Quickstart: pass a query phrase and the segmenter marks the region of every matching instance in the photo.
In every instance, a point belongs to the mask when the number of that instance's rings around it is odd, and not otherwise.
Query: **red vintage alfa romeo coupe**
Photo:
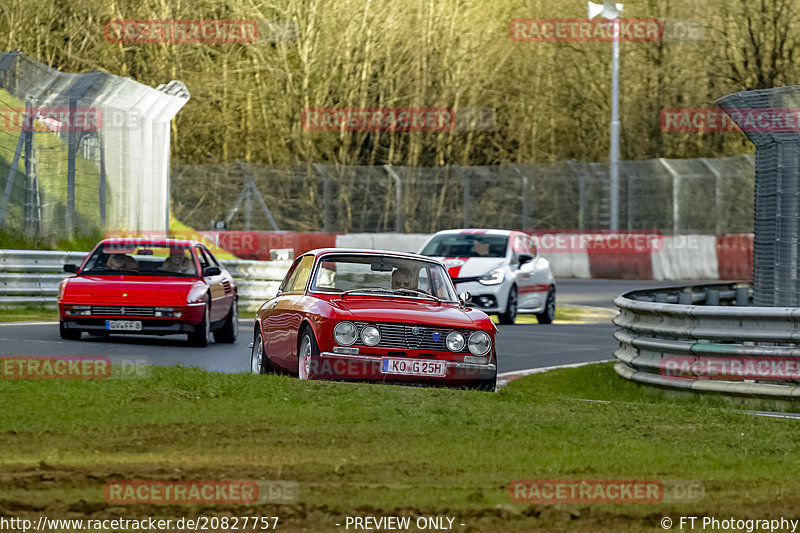
[[[113,334],[150,334],[161,335],[187,333],[190,344],[205,347],[212,331],[216,342],[235,342],[238,331],[237,289],[234,280],[205,246],[196,241],[171,239],[107,239],[100,242],[79,267],[73,264],[64,265],[64,270],[77,275],[63,280],[59,288],[60,336],[65,339],[79,340],[83,331],[98,336]]]
[[[420,255],[369,250],[321,249],[308,252],[295,260],[280,286],[276,297],[264,303],[256,313],[251,354],[251,371],[255,373],[282,372],[296,373],[301,379],[321,379],[417,382],[467,386],[488,390],[495,390],[497,363],[495,348],[496,327],[484,312],[469,307],[469,293],[457,296],[443,263]]]

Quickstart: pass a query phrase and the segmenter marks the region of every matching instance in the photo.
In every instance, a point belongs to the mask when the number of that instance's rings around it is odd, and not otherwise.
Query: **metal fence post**
[[[672,199],[673,205],[672,204],[673,218],[673,235],[680,235],[680,208],[679,201],[680,197],[681,177],[674,169],[664,158],[658,158],[659,161],[665,168],[671,176],[673,181]]]
[[[583,230],[585,223],[585,174],[582,169],[580,169],[575,160],[568,160],[567,164],[573,172],[578,176],[579,184],[579,198],[578,221],[578,229]]]
[[[720,172],[714,167],[710,163],[706,158],[701,158],[700,160],[711,172],[714,176],[715,180],[715,211],[716,225],[715,229],[716,235],[722,235],[722,201],[721,178]]]
[[[396,204],[395,223],[395,232],[399,233],[403,233],[403,218],[402,195],[402,181],[400,177],[388,163],[382,166],[393,179],[395,183],[395,200]]]
[[[313,166],[323,178],[323,227],[325,233],[331,233],[330,218],[330,211],[329,207],[330,203],[330,178],[326,168],[322,164],[316,163]]]
[[[517,164],[511,164],[510,167],[521,177],[522,195],[522,229],[530,229],[529,186],[529,179],[519,168]]]
[[[460,165],[452,167],[458,170],[462,177],[463,187],[463,223],[465,228],[470,227],[470,177]]]

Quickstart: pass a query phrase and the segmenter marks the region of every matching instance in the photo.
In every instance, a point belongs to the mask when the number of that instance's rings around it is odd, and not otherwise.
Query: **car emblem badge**
[[[123,297],[127,297],[127,293],[123,293],[122,295]]]
[[[411,330],[414,335],[419,335],[420,333],[420,328],[416,326],[413,326]]]
[[[437,342],[440,340],[441,336],[442,335],[438,332],[434,332],[432,335],[432,340],[436,342]]]
[[[121,307],[120,312],[120,314],[124,315],[125,313],[125,308],[123,307]]]

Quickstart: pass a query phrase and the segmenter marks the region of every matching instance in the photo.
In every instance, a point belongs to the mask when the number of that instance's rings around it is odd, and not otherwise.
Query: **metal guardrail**
[[[67,263],[80,264],[86,256],[85,252],[23,250],[0,250],[0,307],[11,307],[21,305],[35,305],[55,306],[60,281],[71,275],[63,272],[63,265]],[[261,303],[275,295],[279,285],[291,263],[238,260],[219,260],[223,265],[236,279],[238,288],[240,309],[247,311],[256,309]]]
[[[680,357],[694,365],[707,365],[712,357],[742,364],[753,358],[800,358],[800,308],[752,307],[752,288],[744,283],[719,284],[634,291],[615,298],[615,304],[621,312],[613,321],[620,329],[614,333],[621,346],[615,353],[616,358],[615,371],[622,377],[637,382],[666,388],[791,399],[800,397],[800,379],[784,380],[734,380],[675,377],[664,371],[665,358]]]

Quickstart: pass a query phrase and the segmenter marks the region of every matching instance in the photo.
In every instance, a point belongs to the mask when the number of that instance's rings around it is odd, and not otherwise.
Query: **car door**
[[[279,293],[268,306],[268,331],[267,352],[270,358],[280,366],[291,371],[297,371],[297,335],[302,317],[301,310],[302,300],[310,277],[314,259],[314,255],[305,255],[296,260],[282,285]]]
[[[219,285],[222,289],[222,293],[216,306],[222,318],[226,317],[230,311],[232,305],[235,298],[235,283],[233,278],[227,270],[223,268],[214,255],[205,247],[201,245],[201,249],[206,257],[210,265],[220,268],[221,273],[219,279]]]
[[[519,308],[529,308],[533,302],[532,293],[535,289],[534,260],[523,264],[520,263],[520,255],[526,254],[530,254],[530,239],[525,233],[512,233],[510,237],[512,254],[511,261],[511,270],[515,271],[515,275],[518,291],[518,304]]]
[[[221,274],[210,276],[203,275],[203,278],[208,285],[211,298],[211,307],[210,320],[213,322],[223,319],[227,314],[228,310],[225,300],[225,290],[222,284],[224,278]],[[196,244],[195,249],[202,274],[209,266],[214,266],[205,251],[204,247]]]

